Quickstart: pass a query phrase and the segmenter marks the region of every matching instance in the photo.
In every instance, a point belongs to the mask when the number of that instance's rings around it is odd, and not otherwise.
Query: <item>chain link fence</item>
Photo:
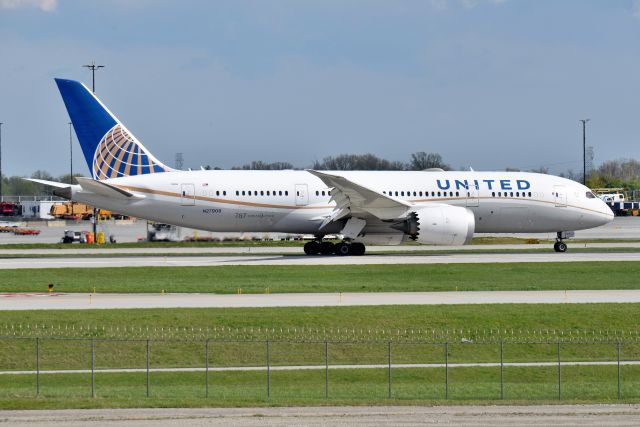
[[[223,400],[380,400],[389,399],[412,400],[615,400],[640,398],[640,343],[633,341],[552,341],[511,342],[503,340],[488,342],[396,340],[313,341],[277,340],[222,340],[209,338],[201,340],[38,337],[0,337],[0,398],[41,396],[52,397],[116,397],[203,398]]]

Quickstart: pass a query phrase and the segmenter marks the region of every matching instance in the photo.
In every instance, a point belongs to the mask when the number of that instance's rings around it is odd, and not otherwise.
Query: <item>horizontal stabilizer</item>
[[[71,186],[70,184],[44,180],[40,179],[28,178],[22,178],[28,181],[36,183],[53,187],[58,188],[66,188]]]
[[[76,177],[76,179],[82,188],[83,191],[89,192],[107,197],[116,198],[121,198],[142,197],[144,196],[137,196],[127,191],[112,185],[85,177]]]

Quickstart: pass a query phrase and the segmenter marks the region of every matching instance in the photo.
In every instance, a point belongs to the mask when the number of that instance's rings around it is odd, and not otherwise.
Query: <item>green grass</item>
[[[266,371],[210,372],[209,399],[204,398],[204,373],[151,373],[151,398],[146,398],[146,377],[144,373],[96,373],[97,398],[91,399],[90,374],[41,374],[41,397],[35,398],[35,375],[0,375],[0,408],[126,407],[155,406],[223,406],[349,404],[403,404],[444,403],[444,368],[392,368],[392,400],[387,399],[387,369],[330,369],[329,400],[324,399],[324,370],[271,372],[271,398],[266,397]],[[166,327],[193,326],[264,328],[348,328],[352,330],[385,329],[397,340],[396,330],[416,328],[429,329],[491,329],[613,329],[638,330],[640,304],[585,304],[581,305],[506,305],[346,307],[234,309],[185,309],[0,312],[0,324],[23,324],[90,326]],[[615,401],[617,397],[617,368],[613,366],[562,366],[562,397],[570,401]],[[557,399],[557,368],[553,366],[523,368],[507,366],[505,370],[505,400],[546,402]],[[449,371],[449,402],[495,402],[499,400],[499,369],[495,367],[455,368]],[[89,369],[91,365],[91,340],[41,339],[40,344],[40,370]],[[204,340],[192,341],[151,341],[150,362],[152,368],[204,367]],[[146,364],[146,340],[116,341],[96,340],[95,345],[95,364],[97,368],[144,368]],[[209,367],[266,365],[266,342],[227,342],[212,340],[209,344]],[[387,341],[351,343],[336,342],[328,344],[329,364],[387,364]],[[269,342],[270,365],[324,365],[324,342]],[[0,339],[0,370],[35,370],[35,339]],[[393,342],[392,363],[444,363],[444,344]],[[500,343],[464,344],[454,338],[448,345],[448,363],[500,362]],[[558,349],[554,343],[527,344],[506,343],[503,347],[504,362],[556,362]],[[585,344],[564,343],[561,347],[562,361],[616,361],[617,349],[614,343]],[[640,366],[622,365],[622,397],[633,402],[640,398]],[[621,360],[640,360],[639,343],[621,345]],[[84,333],[86,337],[102,337],[99,329]]]
[[[392,368],[391,399],[389,399],[389,378],[387,369],[329,369],[327,389],[324,370],[302,371],[271,371],[268,396],[266,372],[209,372],[209,397],[205,398],[205,376],[203,372],[191,373],[150,373],[150,397],[146,397],[146,373],[95,373],[96,398],[91,398],[91,374],[40,374],[40,396],[36,398],[35,375],[10,375],[0,377],[0,409],[32,408],[37,409],[87,407],[148,407],[257,406],[364,404],[385,404],[466,403],[527,402],[531,403],[558,402],[557,367],[529,368],[505,367],[503,390],[505,400],[501,400],[500,373],[499,368],[474,368],[449,368],[447,393],[444,368]],[[617,402],[617,367],[567,367],[562,368],[561,398],[566,402]],[[640,397],[640,367],[623,366],[621,374],[621,397],[628,402],[637,402]]]
[[[539,263],[395,265],[301,266],[227,266],[205,267],[154,267],[34,269],[1,270],[0,292],[45,292],[49,283],[53,283],[57,292],[92,292],[94,287],[98,293],[154,293],[167,292],[236,293],[239,287],[243,293],[264,293],[267,287],[272,293],[291,292],[361,292],[511,290],[640,289],[640,262],[573,262],[569,263]]]
[[[180,309],[9,311],[0,312],[0,335],[8,337],[28,336],[23,348],[14,342],[0,346],[0,360],[9,360],[19,354],[28,355],[33,346],[32,337],[49,337],[159,339],[197,339],[201,344],[206,337],[215,340],[229,339],[342,340],[446,341],[457,342],[464,338],[476,341],[495,341],[503,338],[511,340],[555,341],[638,339],[640,304],[545,304],[539,305],[496,304],[492,305],[336,307],[224,309]],[[75,341],[65,341],[60,348],[51,339],[51,353],[63,359]],[[479,361],[484,357],[495,360],[496,346],[488,345],[474,352]],[[601,347],[589,347],[590,351],[584,358],[601,357]],[[135,354],[135,347],[121,345],[123,354]],[[174,358],[187,360],[181,355],[187,350],[180,350]],[[229,348],[224,354],[231,354],[236,350]],[[409,354],[413,351],[408,348],[402,352]],[[167,355],[164,360],[174,360]],[[86,350],[86,343],[79,345]]]

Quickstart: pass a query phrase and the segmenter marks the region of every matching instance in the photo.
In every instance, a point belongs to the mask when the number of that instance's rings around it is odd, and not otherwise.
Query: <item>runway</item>
[[[103,246],[99,247],[70,245],[63,249],[45,249],[41,248],[27,249],[4,249],[0,245],[0,256],[38,256],[47,255],[54,256],[81,255],[85,256],[108,255],[142,255],[146,256],[155,255],[220,255],[271,255],[276,254],[303,255],[303,246],[280,246],[276,244],[272,246],[229,246],[169,247],[140,247],[136,248],[112,246]],[[457,246],[399,245],[395,246],[367,246],[367,254],[414,253],[424,253],[453,251],[466,252],[489,251],[526,251],[535,250],[552,252],[552,245],[548,243],[540,244],[492,244]],[[569,251],[573,249],[640,249],[640,242],[583,243],[568,241]]]
[[[572,304],[595,303],[640,303],[640,290],[574,290],[570,291],[499,291],[403,292],[337,293],[292,293],[270,294],[96,294],[60,294],[56,293],[14,294],[0,294],[0,305],[3,310],[57,310],[80,309],[126,309],[171,308],[226,308],[360,306],[403,305],[452,305],[475,304]]]
[[[169,256],[88,257],[40,258],[8,258],[0,259],[0,269],[85,268],[131,267],[221,266],[240,265],[288,265],[292,266],[321,265],[420,264],[501,263],[583,262],[610,261],[640,261],[640,252],[580,252],[559,254],[554,252],[534,253],[460,253],[406,254],[387,254],[343,257],[337,256],[271,255]]]
[[[0,411],[0,418],[9,426],[112,426],[125,424],[132,427],[161,426],[216,426],[225,427],[239,425],[250,427],[263,427],[287,425],[302,425],[316,427],[332,425],[337,427],[393,425],[397,426],[448,425],[482,426],[491,425],[556,425],[585,427],[590,426],[636,426],[640,415],[640,404],[597,404],[592,405],[464,406],[357,406],[228,408],[170,408],[114,409],[30,410]]]

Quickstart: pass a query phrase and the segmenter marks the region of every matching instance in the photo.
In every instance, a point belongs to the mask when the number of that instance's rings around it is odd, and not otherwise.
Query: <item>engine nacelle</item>
[[[400,228],[414,240],[422,244],[443,245],[463,245],[469,243],[473,236],[475,229],[475,218],[472,212],[464,207],[450,206],[435,206],[431,207],[424,207],[415,209],[404,222]]]

